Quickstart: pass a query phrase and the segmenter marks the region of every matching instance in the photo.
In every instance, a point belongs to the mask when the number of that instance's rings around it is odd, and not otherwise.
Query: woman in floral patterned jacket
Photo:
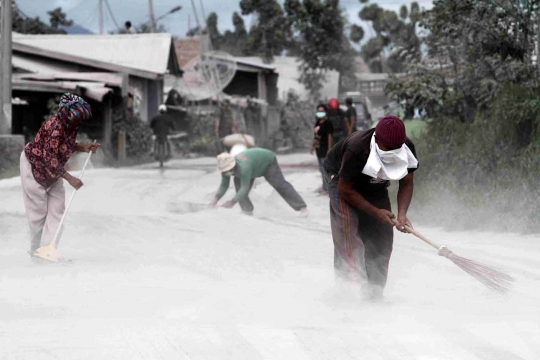
[[[62,178],[77,190],[84,185],[82,181],[66,172],[64,167],[74,151],[85,152],[95,152],[100,144],[79,144],[75,142],[80,123],[92,117],[90,105],[80,97],[66,92],[61,98],[57,114],[44,123],[33,140],[26,145],[20,159],[21,180],[23,189],[23,196],[31,234],[30,252],[32,256],[39,247],[49,245],[52,241],[65,209],[65,192]]]

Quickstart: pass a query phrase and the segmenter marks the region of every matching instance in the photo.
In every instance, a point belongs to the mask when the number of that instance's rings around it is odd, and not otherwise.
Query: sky
[[[204,8],[204,15],[215,11],[219,17],[219,27],[221,32],[232,28],[232,15],[235,11],[240,12],[239,0],[152,0],[156,19],[178,5],[183,7],[181,11],[168,15],[158,22],[164,26],[174,35],[184,37],[190,26],[196,27],[195,12],[192,6],[192,1],[197,6],[197,15],[201,22],[203,18],[201,8],[201,3]],[[33,17],[37,16],[48,22],[48,11],[60,6],[67,13],[68,18],[73,20],[78,24],[96,33],[99,33],[99,0],[48,0],[44,1],[28,0],[17,0],[18,7],[28,16]],[[134,24],[139,24],[148,21],[149,8],[147,0],[107,0],[113,15],[120,28],[128,19]],[[358,13],[362,6],[358,0],[341,0],[342,7],[346,8],[350,22],[359,24],[365,27],[367,38],[372,34],[372,30],[359,22]],[[376,3],[382,7],[397,10],[404,4],[410,4],[411,0],[371,0],[371,3]],[[116,27],[105,3],[103,7],[105,32],[114,31]],[[432,7],[432,0],[417,0],[421,7],[428,9]],[[254,17],[248,16],[244,18],[247,26],[254,21]]]

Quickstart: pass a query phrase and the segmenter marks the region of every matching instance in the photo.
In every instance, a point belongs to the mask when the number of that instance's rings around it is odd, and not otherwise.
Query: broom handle
[[[438,250],[440,249],[440,246],[435,242],[425,236],[411,227],[407,225],[405,225],[405,230],[417,237]],[[393,219],[394,225],[398,224],[397,220]]]
[[[77,191],[77,189],[75,189],[72,194],[65,209],[65,210],[52,242],[51,243],[52,245],[56,244],[57,239],[68,211],[68,210]],[[85,162],[81,172],[78,178],[82,179],[85,170],[92,154],[92,151],[90,151]],[[94,140],[93,143],[96,143],[96,140]]]

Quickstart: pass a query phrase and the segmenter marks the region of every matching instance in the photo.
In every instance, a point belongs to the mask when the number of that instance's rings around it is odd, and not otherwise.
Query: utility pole
[[[153,0],[148,0],[149,8],[149,14],[150,20],[151,32],[154,33],[156,32],[156,24],[154,15],[153,4]]]
[[[2,98],[1,96],[2,107],[0,110],[0,134],[10,134],[12,125],[12,109],[11,105],[12,93],[12,65],[11,61],[12,47],[12,30],[11,32],[12,22],[11,16],[12,10],[12,4],[11,0],[2,0],[2,9],[1,18],[2,22],[1,27],[1,66],[2,80],[0,85],[2,88]]]
[[[98,0],[99,4],[99,31],[100,35],[103,35],[103,0]]]

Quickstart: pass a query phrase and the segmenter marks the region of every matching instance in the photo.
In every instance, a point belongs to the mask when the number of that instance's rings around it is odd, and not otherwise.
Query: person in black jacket
[[[327,115],[333,127],[334,133],[333,132],[334,143],[338,142],[345,138],[349,133],[348,129],[348,125],[345,112],[340,108],[339,101],[335,98],[329,99],[327,110]]]
[[[327,115],[327,107],[322,104],[317,107],[316,120],[314,127],[314,140],[311,146],[310,152],[312,155],[315,151],[318,161],[319,169],[323,177],[322,187],[317,190],[319,193],[323,194],[327,193],[327,185],[324,179],[324,172],[323,165],[327,154],[332,147],[333,143],[333,126]]]
[[[169,158],[171,157],[171,147],[168,138],[170,131],[174,131],[174,121],[171,116],[167,114],[167,106],[163,104],[158,107],[159,114],[154,117],[151,121],[150,125],[156,138],[154,149],[154,153],[157,157],[157,148],[158,144],[166,143],[166,157]]]

